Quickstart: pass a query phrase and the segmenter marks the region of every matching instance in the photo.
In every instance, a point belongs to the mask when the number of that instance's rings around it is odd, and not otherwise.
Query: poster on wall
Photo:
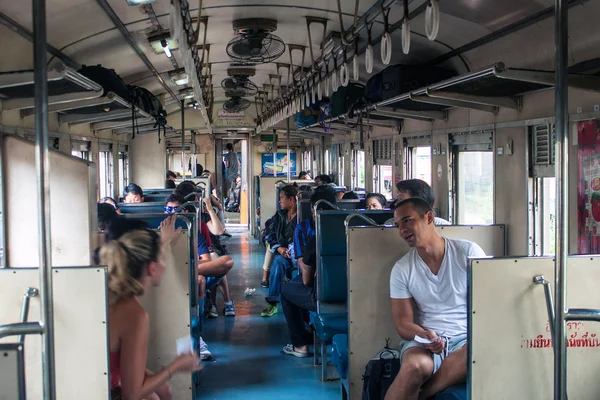
[[[274,176],[274,170],[277,176],[287,175],[289,167],[291,176],[296,176],[296,153],[290,153],[289,160],[287,153],[281,153],[277,152],[275,158],[275,169],[273,163],[273,153],[262,153],[261,166],[262,164],[262,172],[263,176]]]
[[[600,148],[600,120],[579,122],[577,125],[578,131],[578,162],[579,164],[578,183],[578,254],[597,254],[600,250],[600,151],[596,150]]]

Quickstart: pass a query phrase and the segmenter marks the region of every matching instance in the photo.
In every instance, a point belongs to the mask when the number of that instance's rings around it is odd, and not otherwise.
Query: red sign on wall
[[[589,121],[579,122],[577,126],[578,130],[578,161],[579,169],[577,189],[578,189],[578,254],[596,254],[600,252],[600,120]]]

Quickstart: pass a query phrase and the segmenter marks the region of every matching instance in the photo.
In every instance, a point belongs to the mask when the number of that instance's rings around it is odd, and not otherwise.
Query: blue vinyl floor
[[[337,399],[341,397],[339,380],[325,383],[319,381],[320,367],[313,367],[313,357],[301,359],[285,355],[280,351],[289,340],[284,316],[280,308],[279,313],[269,318],[261,318],[260,313],[266,304],[264,300],[267,290],[260,287],[265,248],[254,240],[250,239],[247,232],[232,231],[233,237],[224,242],[230,255],[234,258],[235,266],[228,275],[231,294],[237,313],[236,317],[226,317],[222,316],[223,302],[221,295],[217,295],[218,319],[205,319],[203,336],[215,358],[216,362],[207,362],[202,372],[198,399],[227,399],[254,400],[273,399],[280,400],[305,398],[314,399]],[[246,288],[257,288],[253,296],[245,297],[244,292]]]

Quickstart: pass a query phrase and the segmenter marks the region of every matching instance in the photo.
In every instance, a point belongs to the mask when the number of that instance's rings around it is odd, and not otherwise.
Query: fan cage
[[[236,61],[240,61],[258,63],[266,63],[274,61],[280,57],[285,51],[285,44],[282,39],[275,35],[262,32],[260,33],[237,35],[227,44],[226,51],[229,57]],[[261,49],[254,54],[244,53],[239,53],[239,48],[245,46],[246,48],[250,48],[250,41],[256,40],[257,38],[261,38]]]

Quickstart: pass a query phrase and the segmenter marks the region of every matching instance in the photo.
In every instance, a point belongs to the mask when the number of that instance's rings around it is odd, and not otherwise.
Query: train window
[[[407,166],[406,176],[410,179],[420,179],[431,185],[431,146],[422,146],[418,147],[407,148],[407,161],[406,168]]]
[[[326,149],[325,152],[325,157],[324,174],[330,174],[331,170],[330,165],[331,167],[331,151],[328,149]]]
[[[494,155],[492,151],[462,151],[457,154],[457,196],[458,224],[492,224],[494,220]]]
[[[354,162],[353,181],[352,183],[354,188],[359,188],[364,189],[366,185],[365,172],[365,152],[361,150],[354,150]]]
[[[555,255],[555,229],[556,207],[556,179],[553,177],[540,177],[534,179],[534,200],[533,223],[534,227],[533,244],[533,255],[539,256],[544,255]]]
[[[100,198],[108,196],[113,197],[112,167],[113,169],[112,160],[112,156],[111,152],[102,151],[99,152],[98,165],[99,187],[99,194]]]
[[[120,176],[119,183],[120,183],[119,188],[119,193],[124,193],[125,188],[129,185],[129,165],[128,156],[127,152],[119,152],[118,158],[119,178]]]
[[[392,169],[393,169],[391,165],[376,165],[374,169],[375,176],[374,177],[374,191],[382,194],[389,200],[391,200],[393,195],[392,190],[393,186],[392,179]]]
[[[343,155],[340,155],[338,158],[338,166],[337,164],[338,170],[338,184],[341,186],[343,186],[345,181],[344,178],[344,159]]]

